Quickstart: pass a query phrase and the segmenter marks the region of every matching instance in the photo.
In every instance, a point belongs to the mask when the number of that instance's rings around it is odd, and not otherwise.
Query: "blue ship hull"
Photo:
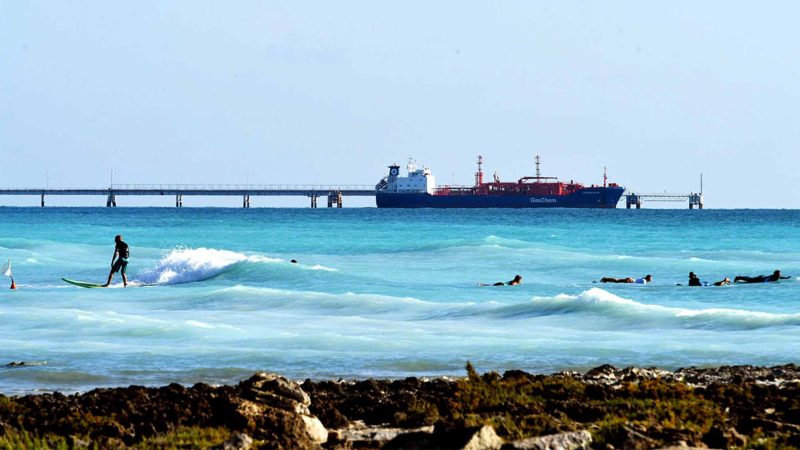
[[[588,187],[568,195],[557,196],[553,195],[432,195],[425,193],[398,193],[376,192],[376,203],[378,208],[555,208],[615,208],[625,189],[621,187]]]

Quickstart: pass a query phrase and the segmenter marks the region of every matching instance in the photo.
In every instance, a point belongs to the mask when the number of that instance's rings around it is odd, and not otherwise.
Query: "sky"
[[[477,154],[484,155],[484,171],[509,181],[535,173],[534,156],[541,155],[543,174],[590,184],[601,183],[604,166],[611,180],[638,192],[697,192],[702,172],[707,208],[800,208],[800,114],[800,34],[796,25],[800,2],[661,1],[484,1],[243,1],[82,2],[0,0],[0,187],[108,187],[113,170],[114,183],[376,184],[394,161],[404,167],[410,155],[433,172],[439,184],[472,184]],[[252,206],[304,206],[309,199],[258,198]],[[47,198],[50,205],[103,204],[104,199]],[[38,197],[0,197],[0,205],[37,205]],[[241,205],[241,199],[191,199],[184,204]],[[123,204],[168,205],[175,199],[120,199]],[[373,206],[374,199],[345,199],[345,206]]]

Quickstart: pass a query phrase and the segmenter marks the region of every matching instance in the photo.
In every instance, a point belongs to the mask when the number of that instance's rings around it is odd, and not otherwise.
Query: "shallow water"
[[[41,366],[0,368],[0,392],[15,393],[43,390],[81,391],[97,386],[207,382],[228,384],[259,370],[275,371],[294,378],[389,377],[462,374],[469,359],[481,370],[520,369],[537,372],[588,368],[604,363],[672,368],[694,365],[797,363],[800,351],[800,211],[737,210],[410,210],[346,209],[0,208],[0,260],[11,258],[18,291],[0,290],[0,365],[12,361],[47,361]],[[60,277],[103,282],[113,253],[113,236],[120,232],[131,246],[130,277],[137,288],[83,289],[62,283]],[[736,275],[768,274],[777,268],[793,278],[779,283],[696,288],[682,287],[690,270],[709,282]],[[603,276],[641,276],[653,273],[652,285],[611,285],[591,283]],[[525,284],[514,287],[478,287],[476,283],[508,280],[522,274]]]

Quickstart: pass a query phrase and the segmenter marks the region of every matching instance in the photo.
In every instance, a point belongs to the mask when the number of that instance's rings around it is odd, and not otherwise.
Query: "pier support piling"
[[[43,192],[41,195],[41,200],[40,205],[41,207],[45,207],[45,195]]]
[[[317,208],[317,200],[318,196],[314,194],[313,194],[310,196],[311,200],[311,208]]]
[[[250,208],[250,195],[244,195],[243,198],[243,208]]]
[[[631,194],[626,196],[626,209],[630,209],[631,207],[635,205],[636,209],[640,209],[642,204],[642,200],[640,196],[635,194]]]
[[[328,197],[328,208],[332,208],[335,203],[337,208],[341,208],[343,204],[343,197],[341,191],[335,191],[333,192],[329,192]]]
[[[689,209],[693,209],[695,205],[699,208],[697,209],[703,209],[703,195],[701,194],[691,194],[689,197]]]
[[[115,195],[113,193],[109,193],[107,200],[106,207],[117,207]]]
[[[183,207],[182,198],[182,194],[177,194],[176,197],[176,208],[180,208]]]

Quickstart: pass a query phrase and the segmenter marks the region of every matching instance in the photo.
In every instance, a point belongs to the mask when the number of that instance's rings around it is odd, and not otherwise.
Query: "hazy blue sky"
[[[612,180],[639,191],[697,191],[699,172],[704,172],[707,207],[800,207],[800,123],[800,38],[797,26],[800,2],[666,1],[662,2],[472,1],[337,2],[269,1],[204,2],[2,1],[0,6],[0,186],[107,186],[112,167],[120,183],[346,183],[374,185],[394,160],[404,165],[409,153],[433,171],[440,183],[472,183],[475,155],[485,155],[485,170],[507,180],[534,173],[533,155],[542,155],[545,174],[589,183],[600,183],[605,165]],[[38,198],[0,199],[0,204],[36,204]],[[259,198],[253,206],[284,203]],[[100,204],[103,200],[84,198],[78,204]],[[67,200],[50,198],[50,204],[67,204]],[[240,198],[221,201],[235,207]]]

